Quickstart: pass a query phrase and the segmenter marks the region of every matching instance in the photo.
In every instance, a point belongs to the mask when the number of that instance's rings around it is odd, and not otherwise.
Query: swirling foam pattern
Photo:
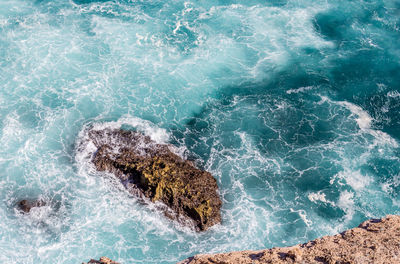
[[[348,1],[340,0],[274,0],[270,1],[220,0],[185,1],[137,0],[1,0],[0,8],[0,263],[77,263],[104,255],[125,263],[172,263],[197,253],[252,249],[295,244],[353,227],[366,218],[400,213],[400,18],[400,6],[397,0]],[[217,179],[223,201],[222,224],[199,234],[173,224],[153,208],[143,206],[126,192],[117,181],[95,172],[90,165],[90,144],[78,146],[77,142],[85,142],[84,129],[90,125],[109,127],[131,126],[160,141],[173,143],[181,154],[195,160],[199,166],[210,171]],[[23,215],[14,208],[17,200],[26,199],[43,199],[47,205]]]

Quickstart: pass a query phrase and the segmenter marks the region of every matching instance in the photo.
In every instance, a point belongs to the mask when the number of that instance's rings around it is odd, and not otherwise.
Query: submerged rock
[[[91,259],[89,262],[85,263],[81,263],[84,264],[119,264],[119,263],[112,260],[106,257],[102,257],[98,260]]]
[[[297,263],[336,264],[340,263],[347,264],[357,264],[372,263],[376,264],[391,263],[400,263],[400,216],[390,215],[380,219],[373,219],[364,222],[357,227],[333,236],[326,236],[309,242],[304,244],[283,248],[277,248],[255,251],[245,251],[216,254],[205,254],[193,256],[177,264],[201,264],[216,263],[220,264],[237,263],[246,264],[267,263],[276,264]]]
[[[117,129],[105,129],[101,130],[90,130],[87,135],[97,149],[93,156],[92,161],[97,170],[110,172],[120,179],[126,188],[132,193],[138,196],[143,196],[154,202],[162,202],[173,211],[166,214],[173,218],[193,223],[196,230],[205,230],[221,221],[220,213],[221,201],[217,192],[218,188],[216,181],[209,172],[198,169],[189,161],[183,159],[172,152],[167,144],[159,144],[153,141],[149,137],[137,132]]]
[[[45,206],[46,204],[45,202],[41,200],[31,201],[25,199],[18,202],[18,209],[25,213],[29,213],[32,208],[34,207],[38,207]]]

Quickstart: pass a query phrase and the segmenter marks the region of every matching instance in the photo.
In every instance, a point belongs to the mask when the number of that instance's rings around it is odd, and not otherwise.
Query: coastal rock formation
[[[29,213],[32,208],[34,207],[38,207],[45,206],[46,204],[45,202],[41,200],[31,201],[25,199],[20,201],[19,201],[17,205],[19,210],[20,210],[24,213]]]
[[[98,260],[91,259],[89,262],[85,263],[81,263],[84,264],[119,264],[119,263],[112,260],[106,257],[102,257]]]
[[[218,188],[216,181],[209,172],[198,169],[189,161],[183,159],[172,152],[167,144],[159,144],[153,141],[149,137],[137,132],[118,129],[109,129],[95,130],[88,131],[88,136],[97,149],[93,156],[92,161],[97,170],[110,172],[120,179],[129,192],[140,197],[145,197],[154,202],[158,201],[168,206],[171,210],[165,214],[184,223],[191,222],[196,230],[205,230],[221,221],[220,213],[221,201],[217,192]]]
[[[283,248],[274,248],[265,250],[253,251],[245,251],[217,254],[205,254],[193,256],[177,264],[206,264],[210,263],[217,264],[242,264],[269,263],[274,264],[285,263],[298,263],[339,264],[367,264],[400,263],[400,216],[389,215],[384,218],[365,221],[357,227],[333,236],[326,236],[309,242],[304,244]]]

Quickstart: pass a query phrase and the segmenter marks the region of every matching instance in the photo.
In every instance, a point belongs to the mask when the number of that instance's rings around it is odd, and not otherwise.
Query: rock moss
[[[151,202],[162,202],[174,211],[176,219],[183,218],[190,219],[196,230],[205,230],[211,226],[220,222],[220,213],[221,201],[218,195],[218,187],[216,181],[210,173],[196,168],[192,162],[183,159],[171,151],[169,145],[156,143],[148,137],[134,131],[114,130],[107,129],[89,131],[89,137],[97,148],[96,152],[92,160],[98,170],[110,172],[117,176],[132,193],[148,198]]]

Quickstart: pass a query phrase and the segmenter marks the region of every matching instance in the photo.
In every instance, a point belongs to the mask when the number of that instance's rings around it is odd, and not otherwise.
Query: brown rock
[[[154,202],[158,201],[168,206],[174,213],[165,213],[170,217],[192,223],[196,230],[205,230],[221,221],[220,213],[221,201],[217,192],[218,188],[216,181],[209,172],[199,170],[190,162],[173,153],[167,144],[159,144],[153,141],[148,137],[137,132],[114,129],[104,129],[102,130],[90,130],[87,134],[97,149],[92,160],[97,170],[110,172],[120,179],[123,184],[131,193],[141,197],[145,197]]]
[[[374,219],[364,222],[358,227],[333,236],[326,236],[307,243],[285,248],[274,248],[265,250],[253,251],[245,251],[216,254],[209,254],[197,255],[180,262],[177,264],[186,264],[231,263],[244,264],[267,263],[275,264],[292,263],[310,264],[315,263],[322,264],[369,264],[400,263],[400,216],[389,215],[380,220]]]
[[[24,213],[29,213],[32,208],[34,207],[38,207],[45,206],[46,204],[45,202],[41,200],[31,201],[25,199],[18,202],[18,208]]]
[[[81,263],[84,264],[120,264],[117,262],[113,261],[110,259],[106,257],[102,257],[98,260],[91,259],[89,262],[85,263]]]

